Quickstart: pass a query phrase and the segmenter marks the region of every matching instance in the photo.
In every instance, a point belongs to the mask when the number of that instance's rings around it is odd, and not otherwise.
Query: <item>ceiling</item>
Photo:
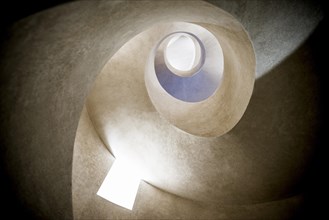
[[[310,1],[220,1],[210,3],[197,1],[183,2],[154,1],[150,2],[83,1],[64,4],[33,15],[17,22],[8,30],[1,46],[1,88],[1,154],[4,198],[10,202],[4,208],[13,206],[23,210],[21,214],[53,219],[78,217],[147,218],[240,218],[247,217],[263,219],[270,216],[291,218],[310,203],[317,204],[311,207],[321,213],[322,204],[315,195],[325,189],[319,179],[324,168],[323,164],[317,165],[318,173],[312,170],[314,158],[320,161],[322,152],[323,92],[323,60],[318,55],[323,41],[324,13],[319,5]],[[84,108],[88,95],[106,70],[115,68],[130,72],[128,58],[127,65],[121,65],[110,59],[121,47],[135,36],[157,23],[179,21],[216,23],[219,7],[228,11],[241,22],[249,33],[256,55],[256,80],[253,94],[245,114],[233,130],[221,137],[207,140],[180,133],[158,116],[146,98],[146,93],[140,90],[147,112],[135,121],[142,121],[147,128],[152,121],[159,122],[158,133],[150,131],[151,141],[167,147],[149,148],[156,154],[160,150],[165,151],[163,161],[170,174],[174,173],[175,179],[168,181],[159,176],[159,187],[142,182],[134,210],[130,213],[96,197],[98,186],[86,183],[101,183],[113,161],[106,148],[107,142],[103,140],[90,112]],[[111,80],[105,82],[126,92],[130,92],[142,83],[138,77],[130,89],[111,84]],[[82,202],[76,210],[75,198]],[[79,162],[80,169],[74,169],[75,162]],[[81,190],[79,195],[73,193],[75,188]],[[212,180],[200,184],[200,179]],[[134,106],[136,100],[131,100],[130,104]],[[170,151],[174,145],[177,151]],[[187,187],[180,185],[186,181]],[[186,173],[180,177],[179,172]]]

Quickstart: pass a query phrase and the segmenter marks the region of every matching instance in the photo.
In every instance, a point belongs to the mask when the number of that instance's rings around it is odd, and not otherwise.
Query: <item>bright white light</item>
[[[125,208],[132,210],[140,182],[140,176],[138,172],[129,162],[118,159],[116,159],[97,193],[100,196],[107,200]]]
[[[196,49],[195,45],[193,41],[189,36],[185,35],[181,35],[175,36],[171,38],[167,45],[166,52],[166,56],[167,60],[172,67],[180,71],[188,71],[192,69],[195,62],[196,56]]]

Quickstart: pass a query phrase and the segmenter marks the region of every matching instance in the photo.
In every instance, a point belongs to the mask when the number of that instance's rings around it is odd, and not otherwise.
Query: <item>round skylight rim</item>
[[[205,51],[204,47],[202,43],[197,37],[190,33],[186,32],[176,32],[167,36],[163,41],[163,56],[165,63],[166,67],[174,74],[180,77],[191,77],[198,73],[202,67],[204,63],[205,59]],[[170,55],[168,52],[169,47],[172,42],[173,39],[179,37],[183,37],[187,38],[190,43],[193,43],[193,47],[195,55],[194,56],[193,63],[190,68],[186,69],[182,69],[178,68],[174,65],[172,61],[168,55]]]

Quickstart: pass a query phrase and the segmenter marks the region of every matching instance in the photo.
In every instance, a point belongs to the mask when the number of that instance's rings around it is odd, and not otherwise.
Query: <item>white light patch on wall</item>
[[[176,36],[171,39],[168,43],[165,54],[166,57],[171,66],[178,70],[183,71],[187,71],[192,69],[194,62],[195,64],[196,52],[196,48],[194,43],[192,39],[188,36],[184,35],[179,35],[181,36]]]
[[[123,160],[116,159],[98,191],[97,195],[111,202],[128,209],[132,210],[141,179],[138,170],[136,170],[134,166],[128,162]]]

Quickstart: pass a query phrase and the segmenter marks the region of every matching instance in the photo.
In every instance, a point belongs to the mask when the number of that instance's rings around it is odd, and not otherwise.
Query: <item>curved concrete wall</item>
[[[246,217],[254,219],[262,219],[275,218],[288,219],[292,218],[300,206],[303,200],[303,196],[299,195],[284,199],[255,204],[235,205],[224,205],[216,203],[205,203],[180,197],[176,195],[163,191],[143,181],[141,181],[133,210],[128,210],[114,204],[96,195],[98,189],[111,166],[114,160],[110,153],[100,139],[89,116],[88,112],[85,108],[82,112],[77,132],[74,149],[74,157],[72,178],[73,182],[72,188],[73,194],[73,211],[75,219],[245,219]]]
[[[73,146],[75,134],[85,98],[95,78],[109,58],[128,40],[154,23],[165,21],[203,20],[207,23],[221,22],[211,15],[219,9],[205,2],[173,2],[163,1],[141,2],[84,1],[67,4],[36,14],[18,22],[11,28],[2,45],[0,64],[1,72],[0,96],[2,165],[16,194],[22,202],[35,216],[52,219],[72,218],[71,179]],[[264,117],[253,118],[252,123],[239,123],[241,136],[235,140],[242,143],[250,138],[250,130],[256,131],[258,143],[254,146],[251,141],[245,147],[272,146],[272,142],[289,146],[286,157],[278,158],[278,164],[283,164],[290,160],[290,156],[299,145],[314,146],[314,130],[317,126],[317,98],[317,75],[312,73],[316,70],[312,66],[312,56],[308,47],[303,47],[278,67],[256,82],[254,103],[246,115],[262,114]],[[280,62],[303,42],[315,28],[322,16],[321,10],[312,4],[287,1],[282,3],[262,1],[239,2],[219,1],[216,4],[237,16],[249,31],[255,46],[258,63],[258,74],[262,75],[269,69]],[[267,153],[266,148],[259,148],[259,154],[249,156],[253,159],[261,159],[263,153]],[[288,133],[298,127],[304,128],[300,133]],[[273,82],[282,86],[273,88]],[[282,142],[282,135],[288,139]],[[296,167],[297,172],[303,171]],[[170,203],[167,199],[164,204]]]
[[[222,13],[219,11],[216,17],[222,22],[215,24],[206,24],[200,21],[197,25],[203,28],[215,37],[221,46],[223,53],[223,73],[220,84],[207,99],[197,102],[186,102],[178,99],[169,94],[162,86],[156,75],[158,63],[148,60],[145,70],[145,84],[150,98],[154,106],[161,115],[178,128],[188,133],[199,136],[208,137],[217,137],[226,133],[234,127],[241,118],[249,102],[252,93],[255,77],[255,58],[253,48],[249,38],[247,34],[239,22],[227,13]],[[213,63],[220,63],[220,60],[215,60],[210,52],[205,62],[204,71],[221,74],[220,68]],[[212,86],[209,82],[203,81],[202,78],[197,78],[197,82],[204,83],[203,87]],[[171,27],[164,27],[157,25],[158,30],[162,28],[169,32]],[[155,56],[155,51],[151,51],[149,56]],[[176,24],[173,28],[185,28]],[[215,82],[217,80],[214,76],[210,81]],[[211,47],[216,48],[216,44],[212,43]],[[188,83],[192,88],[193,82]],[[190,32],[194,33],[192,27]],[[187,29],[188,25],[186,24],[185,29]],[[199,89],[193,88],[197,91]]]
[[[243,48],[240,43],[245,43],[245,38],[237,43],[237,39],[224,45],[235,49],[242,49],[251,54],[251,66],[245,65],[246,72],[231,72],[226,67],[227,80],[222,93],[215,101],[204,102],[200,105],[191,106],[187,103],[174,105],[173,101],[165,103],[166,99],[162,97],[154,97],[146,91],[146,86],[144,80],[144,74],[149,67],[147,59],[155,44],[164,36],[171,32],[176,24],[159,24],[141,33],[126,43],[107,63],[96,80],[86,101],[86,106],[96,131],[115,157],[129,161],[133,167],[140,166],[144,175],[142,179],[167,192],[197,201],[220,204],[246,204],[270,200],[276,194],[280,194],[280,188],[273,193],[259,195],[260,187],[257,182],[250,181],[249,186],[245,182],[246,177],[252,179],[246,172],[240,172],[249,164],[244,156],[237,152],[239,147],[227,140],[231,138],[226,136],[215,138],[202,138],[181,131],[168,122],[152,103],[156,100],[167,105],[167,109],[172,109],[171,116],[174,122],[178,121],[182,122],[197,118],[199,123],[189,123],[190,127],[194,126],[196,130],[208,125],[215,132],[232,125],[231,118],[236,119],[241,112],[236,113],[237,110],[244,111],[248,102],[254,80],[254,59],[249,43]],[[257,175],[261,175],[263,168],[254,164],[253,170]],[[204,25],[216,32],[217,28],[222,31],[223,27]],[[243,57],[226,56],[226,59],[239,60]],[[244,82],[244,88],[238,88],[240,82]],[[205,124],[200,124],[205,118],[209,120]],[[212,123],[216,123],[221,122],[220,126],[215,127]],[[212,116],[208,118],[201,116],[206,114]],[[237,80],[236,84],[226,83]],[[231,108],[231,103],[235,103],[235,108]],[[97,169],[89,172],[96,173]],[[240,31],[241,29],[231,25]],[[223,33],[221,40],[225,37]],[[236,93],[239,98],[234,97]],[[217,17],[221,17],[220,12]],[[234,101],[226,100],[230,98]]]

